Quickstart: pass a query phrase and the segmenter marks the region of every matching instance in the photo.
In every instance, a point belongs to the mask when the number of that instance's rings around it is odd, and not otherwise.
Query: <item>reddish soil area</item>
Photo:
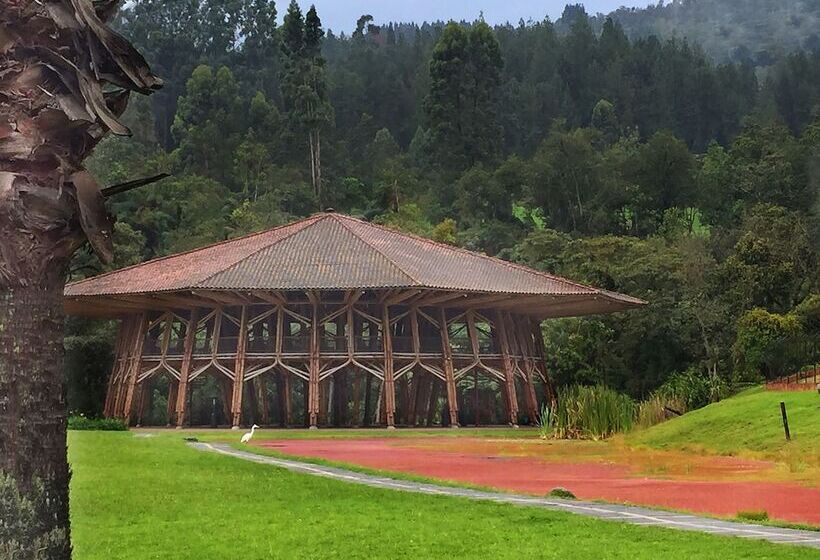
[[[531,457],[512,457],[463,451],[461,443],[453,442],[453,449],[430,448],[429,440],[393,439],[288,440],[261,442],[257,445],[290,455],[319,458],[381,470],[408,473],[434,478],[539,495],[544,495],[557,486],[568,488],[580,499],[593,499],[663,507],[718,515],[733,516],[739,511],[766,510],[771,518],[800,523],[820,524],[820,488],[777,482],[724,480],[716,481],[662,479],[633,475],[628,464],[596,462],[557,462]],[[723,465],[732,458],[715,457],[715,462]],[[748,462],[738,459],[738,468],[743,469]]]

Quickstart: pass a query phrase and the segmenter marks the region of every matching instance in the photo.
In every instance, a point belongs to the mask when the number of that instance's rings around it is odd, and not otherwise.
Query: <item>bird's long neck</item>
[[[256,428],[255,426],[252,426],[251,430],[251,434],[253,434]]]

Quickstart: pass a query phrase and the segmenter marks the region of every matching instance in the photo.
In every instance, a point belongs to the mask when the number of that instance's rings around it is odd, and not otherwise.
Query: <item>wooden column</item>
[[[289,426],[292,422],[292,405],[291,382],[291,377],[289,373],[281,372],[282,380],[282,396],[284,400],[283,417],[283,426]]]
[[[431,383],[430,394],[427,409],[426,426],[431,426],[434,421],[438,398],[439,384],[439,380],[436,378],[431,376],[430,385]]]
[[[510,424],[517,427],[518,411],[518,406],[515,382],[515,373],[510,351],[510,345],[507,330],[505,313],[500,310],[496,310],[496,331],[501,351],[505,378],[505,394],[507,402],[507,408]]]
[[[168,396],[166,410],[166,423],[167,427],[173,426],[176,418],[175,409],[178,396],[179,386],[179,382],[173,379],[169,379]]]
[[[261,407],[261,421],[263,425],[270,425],[270,408],[268,398],[266,374],[262,374],[255,379],[255,387],[257,395],[257,400]]]
[[[189,321],[183,346],[183,357],[180,372],[179,386],[177,391],[176,410],[176,426],[179,430],[185,425],[186,421],[187,408],[189,399],[189,380],[193,362],[193,355],[198,325],[198,319],[199,315],[197,309],[193,309],[190,314]]]
[[[240,325],[236,351],[232,400],[231,413],[232,429],[238,429],[241,421],[242,404],[244,381],[245,361],[248,333],[248,310],[246,305],[241,307]]]
[[[360,425],[361,401],[361,389],[360,385],[361,377],[361,373],[355,369],[351,371],[352,379],[353,377],[352,386],[353,403],[352,416],[352,425],[355,427]]]
[[[123,419],[126,425],[130,425],[132,414],[132,407],[136,386],[136,382],[141,365],[142,353],[148,322],[147,313],[142,313],[139,317],[137,326],[134,330],[134,336],[129,370],[127,378],[127,387],[124,400],[122,414]]]
[[[115,398],[116,390],[122,367],[123,353],[125,344],[124,342],[127,338],[128,323],[125,319],[120,321],[115,345],[114,360],[111,373],[107,385],[106,396],[104,406],[104,415],[107,419],[112,416],[112,409]]]
[[[539,414],[533,378],[533,354],[534,352],[532,334],[527,325],[524,324],[528,319],[517,317],[516,333],[518,338],[519,347],[523,356],[524,370],[525,399],[531,423],[537,422]]]
[[[319,380],[320,370],[320,350],[319,327],[319,303],[318,296],[308,293],[312,304],[312,311],[311,332],[309,358],[310,362],[309,366],[308,397],[309,425],[312,430],[318,428],[318,420],[320,408],[320,384]]]
[[[557,407],[557,394],[554,387],[547,367],[546,350],[540,321],[532,320],[537,357],[543,370],[543,378],[548,399],[549,399],[551,408]]]
[[[456,385],[454,378],[454,372],[452,356],[452,351],[449,339],[449,333],[445,310],[441,307],[439,316],[440,326],[440,333],[442,342],[443,364],[447,394],[451,427],[458,427],[458,407]]]
[[[396,404],[395,399],[394,370],[391,329],[389,309],[388,304],[383,304],[382,313],[383,333],[382,331],[384,354],[384,396],[385,418],[388,429],[395,429],[395,412]]]

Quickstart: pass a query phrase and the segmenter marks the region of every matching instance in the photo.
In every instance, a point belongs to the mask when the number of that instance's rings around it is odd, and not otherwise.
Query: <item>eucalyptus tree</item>
[[[88,241],[103,261],[112,259],[113,218],[107,213],[101,188],[82,163],[107,132],[126,136],[130,131],[119,121],[132,91],[148,94],[162,86],[130,43],[106,25],[120,2],[113,0],[1,0],[0,7],[4,24],[0,31],[0,508],[0,558],[71,558],[68,499],[69,471],[66,454],[66,414],[63,366],[63,291],[67,264],[73,253]]]

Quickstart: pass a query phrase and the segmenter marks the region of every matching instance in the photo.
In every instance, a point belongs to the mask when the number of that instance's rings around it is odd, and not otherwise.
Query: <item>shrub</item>
[[[756,307],[742,316],[737,323],[737,336],[732,349],[736,364],[736,371],[746,379],[758,379],[762,376],[766,379],[772,379],[787,373],[802,364],[793,364],[794,358],[787,350],[789,341],[799,337],[802,333],[801,320],[794,314],[779,315]]]
[[[737,511],[736,517],[739,519],[751,521],[767,521],[769,518],[767,511],[763,510],[750,510],[748,511]]]
[[[68,429],[73,430],[85,430],[108,431],[124,431],[129,430],[122,420],[118,419],[90,418],[81,415],[79,416],[70,416],[68,420]]]
[[[572,500],[577,499],[575,495],[569,490],[565,488],[561,487],[554,488],[548,493],[548,497],[558,498],[563,499],[568,499]]]
[[[670,403],[676,402],[681,408],[678,408],[670,404],[670,407],[683,412],[699,408],[720,400],[728,395],[728,388],[725,381],[719,377],[708,375],[700,372],[693,367],[685,371],[672,374],[652,395]]]
[[[552,413],[554,433],[559,438],[583,438],[602,439],[616,433],[628,430],[633,426],[635,415],[635,404],[629,397],[603,386],[585,386],[573,385],[563,389],[559,394],[556,410]]]
[[[664,421],[676,415],[671,410],[682,413],[687,412],[687,407],[684,401],[676,397],[666,397],[657,393],[653,393],[650,398],[638,404],[636,424],[644,429]]]

